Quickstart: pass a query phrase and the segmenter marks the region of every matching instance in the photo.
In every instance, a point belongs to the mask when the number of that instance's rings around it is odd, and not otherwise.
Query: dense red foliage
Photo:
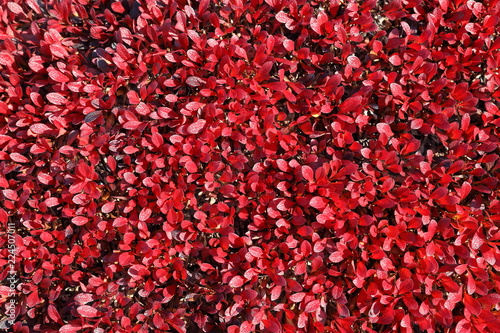
[[[500,134],[500,1],[459,0],[342,0],[320,1],[292,0],[94,0],[0,0],[0,265],[0,281],[8,277],[6,222],[16,222],[18,287],[15,332],[443,332],[500,332],[500,260],[499,142]],[[9,297],[5,282],[0,290],[3,315]]]

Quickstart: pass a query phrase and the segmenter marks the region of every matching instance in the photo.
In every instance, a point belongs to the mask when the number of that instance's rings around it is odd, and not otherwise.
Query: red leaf
[[[337,252],[333,252],[329,257],[329,260],[334,263],[338,263],[342,261],[343,261],[344,258],[342,252],[338,251],[335,251]]]
[[[293,23],[293,19],[286,13],[282,11],[281,11],[277,13],[275,17],[278,22],[283,23]]]
[[[67,103],[67,101],[65,97],[58,93],[48,93],[46,97],[49,102],[55,105],[63,105]]]
[[[363,97],[359,96],[353,96],[355,97],[350,97],[340,104],[339,108],[340,108],[341,113],[347,113],[352,112],[357,109],[361,109],[362,107],[362,101]]]
[[[71,194],[75,194],[81,192],[85,188],[86,184],[83,182],[77,182],[79,183],[72,184],[69,189],[69,191]]]
[[[444,187],[440,187],[435,190],[434,190],[430,196],[430,199],[440,199],[444,197],[444,196],[448,194],[448,189]]]
[[[132,121],[127,121],[123,126],[124,129],[133,130],[137,129],[137,128],[143,123],[138,121],[134,121],[130,120]]]
[[[391,208],[395,206],[397,204],[393,200],[388,198],[383,198],[385,199],[381,199],[375,202],[375,206],[376,205],[382,208]]]
[[[241,276],[234,276],[229,282],[229,286],[233,288],[237,288],[243,286],[243,285],[245,282],[244,278]]]
[[[123,267],[125,267],[131,264],[135,259],[134,255],[129,252],[124,252],[119,255],[118,260],[119,264]]]
[[[151,112],[150,108],[145,104],[146,103],[141,102],[136,106],[136,110],[138,114],[145,116],[150,114]]]
[[[355,68],[357,68],[361,67],[361,62],[358,57],[357,57],[353,55],[349,55],[347,59],[348,64]]]
[[[2,191],[3,195],[9,200],[17,201],[19,199],[18,195],[15,190],[10,189],[6,189]]]
[[[59,333],[74,333],[79,331],[83,328],[81,326],[77,326],[70,324],[66,324],[59,329]]]
[[[257,73],[254,78],[257,81],[264,81],[270,78],[270,73],[273,66],[273,62],[271,61],[267,61],[269,62],[265,62],[262,66],[257,72]]]
[[[89,221],[89,219],[85,217],[81,216],[77,216],[72,219],[72,223],[73,223],[78,226],[82,226],[88,223]]]
[[[191,76],[187,78],[186,81],[187,84],[192,87],[197,87],[201,86],[201,85],[206,83],[204,80],[198,77],[194,76]]]
[[[48,197],[44,202],[47,206],[48,207],[54,207],[58,205],[59,205],[59,199],[54,197]]]
[[[59,58],[64,58],[68,56],[70,56],[69,55],[66,49],[62,44],[58,43],[53,43],[55,44],[51,44],[49,48],[53,55]]]
[[[317,209],[322,209],[326,207],[328,201],[322,197],[316,196],[311,199],[309,205]]]
[[[276,91],[283,91],[287,89],[287,87],[286,83],[282,82],[273,82],[271,83],[270,83],[262,85],[262,86],[270,89]]]
[[[376,125],[377,131],[382,134],[383,133],[387,135],[388,137],[392,137],[394,134],[391,129],[391,128],[388,124],[384,123],[380,123]]]
[[[372,216],[367,215],[363,215],[359,220],[359,225],[362,226],[368,226],[372,225],[374,220]]]
[[[380,262],[380,265],[383,270],[386,271],[394,269],[394,266],[391,260],[387,258],[382,258]]]
[[[57,70],[53,70],[48,72],[49,77],[53,80],[57,82],[61,82],[65,83],[70,81],[70,78]]]
[[[447,276],[445,276],[441,278],[441,283],[444,288],[447,292],[456,293],[458,292],[460,288],[458,284],[449,277]]]
[[[295,303],[301,302],[304,298],[305,297],[305,293],[303,292],[299,292],[294,294],[289,297],[292,302],[297,302]]]
[[[225,195],[229,195],[235,192],[235,186],[231,184],[226,184],[219,189],[220,193],[224,194]],[[197,169],[196,170],[197,172]]]
[[[344,177],[352,174],[358,170],[358,165],[354,163],[351,163],[347,165],[339,170],[335,176],[335,179],[341,179]]]
[[[305,165],[301,167],[302,172],[303,178],[310,182],[314,182],[314,173],[312,168],[306,165]]]
[[[308,302],[304,310],[306,313],[310,313],[316,311],[320,306],[320,300],[315,300]]]
[[[44,134],[42,133],[52,130],[46,125],[41,123],[37,123],[30,126],[31,133],[32,132],[35,134]]]
[[[470,311],[471,313],[472,314],[476,316],[480,314],[482,309],[481,306],[481,304],[474,298],[467,293],[464,293],[464,299],[463,299],[466,309]]]
[[[194,62],[201,62],[202,60],[202,59],[198,53],[197,51],[191,49],[186,52],[186,53],[189,59]]]
[[[153,318],[153,324],[154,324],[156,328],[161,329],[165,326],[165,322],[163,318],[161,317],[160,313],[155,313],[154,317]]]
[[[449,129],[451,126],[448,121],[448,117],[443,113],[439,113],[441,114],[434,114],[429,117],[432,123],[433,123],[439,128],[445,130]]]
[[[185,108],[190,111],[196,111],[202,108],[205,104],[197,102],[190,102],[186,104]]]
[[[48,315],[54,322],[61,324],[62,322],[62,320],[57,309],[56,308],[53,304],[49,304],[47,309]]]
[[[190,160],[186,162],[185,166],[186,170],[190,173],[196,173],[198,170],[197,164]]]
[[[15,15],[22,13],[23,11],[22,7],[17,4],[18,3],[13,2],[9,2],[8,1],[7,6],[11,12],[12,11]]]
[[[397,66],[398,66],[402,64],[401,57],[400,59],[399,55],[391,55],[393,56],[389,57],[389,61],[392,65]]]
[[[297,264],[297,265],[294,270],[295,275],[301,275],[305,273],[307,268],[306,265],[305,261],[299,261]]]
[[[240,333],[250,333],[254,332],[254,326],[251,321],[244,321],[241,325],[240,329]]]
[[[439,204],[446,205],[454,205],[460,202],[460,200],[458,197],[451,195],[447,195],[439,199],[437,199]]]
[[[99,315],[99,311],[93,307],[91,306],[86,305],[82,305],[77,308],[78,313],[82,316],[85,317],[96,317]]]
[[[249,248],[248,251],[253,257],[258,258],[262,257],[263,253],[263,250],[261,248],[254,246],[253,246]]]
[[[415,119],[411,121],[411,129],[415,129],[414,130],[421,128],[424,122],[422,119]]]
[[[401,324],[401,327],[409,328],[411,325],[411,323],[410,318],[408,314],[406,314],[401,321],[400,326]]]
[[[144,207],[141,211],[139,216],[139,220],[141,221],[145,221],[150,217],[152,213],[152,209],[148,207]]]
[[[157,133],[153,133],[151,138],[152,140],[153,145],[158,148],[163,146],[164,142],[163,136],[161,134]]]
[[[94,295],[89,293],[81,293],[77,295],[74,298],[75,301],[81,304],[85,304],[90,302],[94,300]]]
[[[484,241],[477,232],[476,232],[473,237],[471,243],[471,248],[475,250],[478,250],[484,243]]]
[[[4,51],[3,51],[1,52],[0,53],[0,64],[4,65],[5,66],[10,66],[14,64],[15,60],[13,56],[11,54]]]
[[[246,289],[241,292],[241,296],[246,299],[249,300],[251,300],[257,298],[258,294],[255,290],[251,289]]]
[[[395,180],[392,178],[387,178],[383,183],[381,189],[382,193],[386,193],[392,189],[394,188],[395,184]]]
[[[310,235],[315,231],[309,226],[303,226],[298,229],[297,234],[298,234],[303,237],[305,237]]]
[[[3,208],[0,208],[0,223],[5,223],[5,225],[8,220],[9,215],[7,213]]]
[[[188,133],[193,134],[199,134],[205,126],[206,124],[206,120],[202,119],[198,119],[197,121],[189,125],[187,129]]]
[[[282,159],[278,159],[276,162],[279,169],[284,172],[288,172],[289,168],[288,162]]]
[[[21,163],[25,163],[29,162],[28,158],[18,153],[12,153],[9,155],[11,159],[15,162]]]
[[[403,91],[402,86],[396,83],[391,83],[390,86],[390,88],[392,95],[402,100],[405,100],[406,98]]]
[[[472,332],[472,328],[471,324],[468,319],[464,318],[457,323],[455,330],[456,333],[470,333]]]
[[[500,303],[500,294],[496,293],[492,293],[480,298],[481,303],[485,304],[494,305]]]
[[[271,320],[265,319],[263,319],[262,322],[264,325],[265,329],[271,332],[282,332],[282,331],[279,325],[275,322]]]

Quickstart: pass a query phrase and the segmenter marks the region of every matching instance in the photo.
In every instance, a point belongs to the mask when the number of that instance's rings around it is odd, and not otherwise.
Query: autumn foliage
[[[16,222],[17,270],[16,321],[11,332],[79,333],[130,332],[343,332],[500,332],[500,109],[500,2],[496,0],[341,0],[319,1],[293,0],[0,0],[0,268],[0,282],[7,278],[7,222]],[[9,296],[5,282],[0,289],[2,316]]]

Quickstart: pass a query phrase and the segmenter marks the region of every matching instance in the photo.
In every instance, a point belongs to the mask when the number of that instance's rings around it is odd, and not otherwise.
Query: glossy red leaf
[[[67,101],[65,97],[58,93],[48,93],[46,97],[49,102],[55,105],[63,105],[67,103]]]
[[[89,221],[89,219],[85,217],[81,216],[77,216],[72,219],[72,223],[73,223],[78,226],[82,226],[88,223]]]
[[[309,203],[311,206],[317,209],[322,209],[326,207],[328,202],[326,199],[318,196],[316,196],[311,199]]]
[[[23,13],[23,10],[21,6],[16,3],[12,1],[8,1],[10,2],[7,2],[7,6],[11,12],[12,11],[15,14],[19,14]]]
[[[263,256],[263,250],[261,248],[254,246],[253,246],[248,249],[248,250],[251,255],[256,258],[259,258]]]
[[[51,128],[46,125],[41,123],[37,123],[30,126],[30,129],[33,133],[38,134],[43,134],[46,132],[51,130]]]
[[[132,130],[136,130],[138,127],[142,125],[142,122],[138,121],[134,121],[130,120],[132,121],[127,121],[123,126],[124,129]]]
[[[298,292],[300,293],[296,293],[289,296],[291,297],[289,297],[292,302],[296,302],[296,303],[300,302],[304,299],[305,295],[305,293],[303,292]]]
[[[93,294],[87,293],[79,293],[81,294],[77,294],[74,298],[75,301],[81,304],[86,304],[92,302],[95,298]]]
[[[349,55],[347,59],[348,64],[355,68],[357,68],[361,67],[361,62],[358,57],[357,57],[353,55]]]
[[[49,304],[47,310],[48,315],[53,321],[58,323],[61,324],[62,322],[59,312],[55,306],[51,304]]]
[[[308,302],[305,307],[304,311],[307,313],[313,312],[320,308],[320,300],[314,300],[309,302]]]
[[[187,78],[186,81],[187,84],[192,87],[198,87],[206,83],[205,82],[203,79],[195,76],[191,76]]]
[[[207,122],[203,119],[198,119],[198,120],[188,126],[187,130],[189,134],[199,134],[204,128]]]
[[[53,71],[49,71],[49,77],[53,80],[57,82],[61,82],[65,83],[70,81],[70,78],[64,74],[56,70],[51,70]]]
[[[314,182],[314,172],[310,166],[305,165],[301,167],[302,173],[303,178],[310,182]]]
[[[104,204],[101,209],[102,213],[106,214],[110,213],[114,210],[116,205],[115,202],[107,202],[109,203]]]
[[[82,305],[77,308],[78,313],[83,317],[96,317],[99,315],[99,311],[93,307],[91,306],[86,305]]]
[[[375,204],[376,205],[382,208],[391,208],[395,206],[397,204],[393,200],[388,198],[384,198],[376,201]]]
[[[254,325],[249,321],[245,321],[241,324],[240,329],[240,333],[249,333],[254,332]]]
[[[244,285],[245,281],[245,279],[241,276],[237,276],[239,275],[235,276],[229,281],[229,286],[233,288],[238,288]]]
[[[66,324],[60,328],[58,332],[63,333],[75,333],[81,330],[83,328],[80,326],[70,324]]]
[[[376,125],[377,129],[378,132],[382,134],[382,133],[387,135],[388,137],[392,137],[394,134],[391,129],[391,128],[388,124],[384,123],[380,123]]]
[[[447,195],[448,193],[448,189],[444,187],[439,187],[432,192],[430,196],[430,199],[441,199]]]
[[[145,221],[151,217],[152,212],[151,208],[147,207],[144,207],[141,211],[139,215],[139,220],[141,221]]]
[[[10,157],[14,162],[23,163],[28,163],[29,161],[29,159],[22,155],[18,153],[12,153],[11,152]]]
[[[471,314],[475,315],[476,316],[480,314],[481,312],[481,304],[474,298],[467,293],[464,293],[464,297],[463,301],[464,301],[465,308],[471,312]]]

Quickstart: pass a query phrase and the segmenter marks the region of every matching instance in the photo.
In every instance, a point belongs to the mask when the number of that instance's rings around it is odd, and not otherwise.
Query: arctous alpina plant
[[[500,88],[500,1],[461,0],[220,0],[0,0],[0,278],[0,323],[6,327],[8,305],[15,302],[15,320],[11,332],[77,333],[92,332],[226,332],[235,333],[264,332],[423,332],[500,332]],[[16,270],[19,281],[14,298],[9,293],[8,223],[15,223]]]

